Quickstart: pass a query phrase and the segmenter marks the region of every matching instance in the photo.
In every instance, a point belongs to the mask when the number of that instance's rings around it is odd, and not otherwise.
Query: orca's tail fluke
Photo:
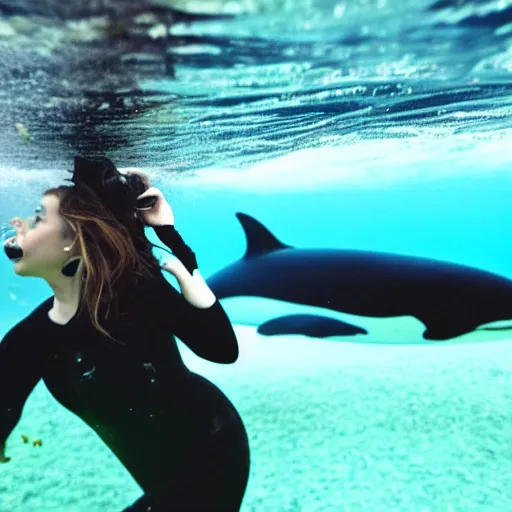
[[[249,258],[258,256],[283,249],[293,248],[292,247],[281,242],[262,224],[252,217],[243,213],[237,212],[236,215],[243,228],[247,242],[247,249],[244,258]]]

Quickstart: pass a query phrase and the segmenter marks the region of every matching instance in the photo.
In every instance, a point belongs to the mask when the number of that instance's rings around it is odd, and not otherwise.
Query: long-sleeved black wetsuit
[[[169,512],[202,511],[234,512],[239,510],[248,480],[249,466],[249,447],[245,428],[235,408],[223,393],[208,380],[188,370],[181,358],[174,336],[178,337],[198,356],[217,363],[232,363],[238,358],[238,344],[230,322],[218,300],[210,308],[200,309],[191,305],[162,276],[149,286],[139,285],[120,299],[120,313],[117,323],[109,333],[126,344],[114,343],[95,329],[85,314],[76,315],[65,325],[55,324],[47,315],[53,304],[53,296],[46,300],[27,317],[8,332],[0,344],[0,443],[5,441],[18,422],[28,396],[41,378],[55,399],[86,422],[109,447],[144,490],[144,495],[125,511]],[[166,226],[157,230],[158,237],[166,244]]]

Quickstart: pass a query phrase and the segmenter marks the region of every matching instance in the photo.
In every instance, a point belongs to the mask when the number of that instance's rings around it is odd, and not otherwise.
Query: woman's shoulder
[[[2,340],[3,341],[8,338],[14,338],[27,337],[28,334],[41,333],[40,329],[44,322],[44,316],[51,305],[53,297],[49,297],[43,301],[24,317],[8,330]]]
[[[37,306],[18,323],[32,327],[35,324],[45,320],[45,315],[47,315],[48,310],[51,309],[53,302],[53,295],[44,300]]]

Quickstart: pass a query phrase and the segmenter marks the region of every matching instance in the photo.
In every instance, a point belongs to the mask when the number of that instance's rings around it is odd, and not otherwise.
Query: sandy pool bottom
[[[263,338],[252,327],[235,326],[242,352],[236,365],[217,365],[200,360],[180,344],[187,366],[215,382],[233,400],[247,425],[252,451],[252,467],[243,512],[496,512],[512,511],[512,340],[446,345],[376,345],[314,340],[299,337]],[[80,420],[56,402],[41,381],[28,400],[21,420],[7,443],[11,462],[0,466],[0,512],[118,512],[141,496],[140,488],[98,437]],[[43,441],[41,447],[22,443],[21,434]]]

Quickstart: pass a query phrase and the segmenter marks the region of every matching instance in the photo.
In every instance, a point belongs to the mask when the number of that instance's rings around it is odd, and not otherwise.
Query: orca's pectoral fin
[[[265,336],[290,335],[298,335],[316,338],[325,338],[339,336],[352,336],[369,333],[366,329],[328,317],[316,315],[297,314],[279,317],[266,322],[258,327],[257,332]]]

